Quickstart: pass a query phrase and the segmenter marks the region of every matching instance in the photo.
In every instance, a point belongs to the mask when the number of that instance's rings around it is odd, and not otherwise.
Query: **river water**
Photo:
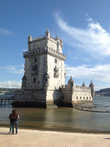
[[[46,130],[64,131],[75,132],[73,131],[88,132],[106,132],[110,133],[110,97],[98,96],[96,96],[94,100],[94,104],[96,105],[95,111],[96,110],[100,112],[91,112],[75,110],[74,108],[57,108],[57,106],[53,105],[48,105],[47,109],[31,108],[17,108],[17,110],[20,114],[20,121],[19,123],[20,127],[25,128],[37,129]],[[8,116],[11,111],[12,111],[12,107],[9,105],[5,106],[0,106],[0,126],[8,126],[9,124]]]

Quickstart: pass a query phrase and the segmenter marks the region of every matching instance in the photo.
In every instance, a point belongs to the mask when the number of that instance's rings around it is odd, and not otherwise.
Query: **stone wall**
[[[72,77],[71,77],[66,86],[62,88],[62,91],[64,99],[64,103],[73,103],[88,102],[93,102],[93,95],[94,95],[93,93],[94,89],[93,85],[89,87],[88,85],[88,87],[84,85],[82,86],[75,85],[72,79]]]
[[[80,102],[89,101],[93,101],[93,99],[91,93],[91,88],[89,87],[73,86],[72,99],[73,102]]]

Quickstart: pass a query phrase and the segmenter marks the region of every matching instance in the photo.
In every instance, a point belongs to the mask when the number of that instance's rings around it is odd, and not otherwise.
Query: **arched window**
[[[36,64],[32,65],[32,72],[38,74],[38,66],[39,65]]]

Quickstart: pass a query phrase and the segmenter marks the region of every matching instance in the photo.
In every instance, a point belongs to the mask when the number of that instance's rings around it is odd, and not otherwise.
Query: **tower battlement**
[[[32,40],[32,36],[28,36],[28,50],[34,50],[38,49],[42,48],[40,49],[45,48],[49,48],[54,50],[58,52],[58,53],[62,53],[62,48],[63,44],[62,40],[58,38],[59,37],[53,38],[50,34],[50,32],[46,32],[45,35],[45,36],[33,39]]]
[[[34,49],[29,51],[25,51],[23,54],[24,58],[27,57],[28,57],[31,56],[29,57],[37,55],[49,54],[53,56],[62,60],[65,60],[66,58],[63,54],[57,51],[52,48],[36,48],[38,49]]]

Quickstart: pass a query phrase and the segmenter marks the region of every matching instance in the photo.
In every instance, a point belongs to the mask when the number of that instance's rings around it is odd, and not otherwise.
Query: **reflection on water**
[[[20,118],[21,118],[20,122],[20,126],[23,127],[29,128],[42,129],[64,131],[73,131],[77,130],[88,131],[99,131],[104,132],[102,131],[110,132],[110,113],[99,113],[91,112],[79,111],[72,108],[57,108],[56,106],[52,105],[48,105],[48,107],[47,109],[25,108],[17,108],[17,110],[20,114]],[[95,103],[97,108],[100,109],[110,109],[110,98],[108,97],[96,97],[96,98],[94,102]],[[0,107],[0,124],[3,125],[3,124],[5,125],[9,124],[8,117],[8,116],[12,109],[11,106],[9,107]]]

